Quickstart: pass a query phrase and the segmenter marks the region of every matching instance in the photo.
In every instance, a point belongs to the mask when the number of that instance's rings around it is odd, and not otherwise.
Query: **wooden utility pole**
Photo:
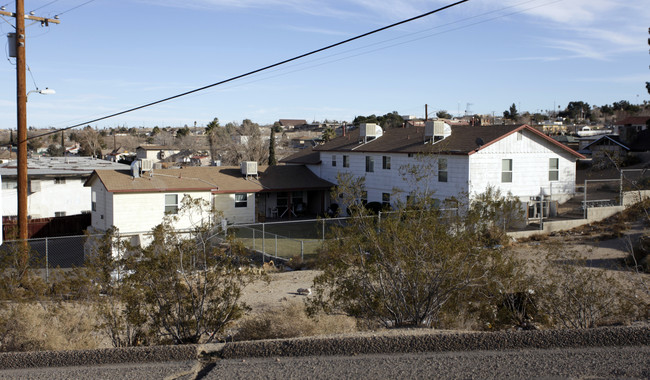
[[[39,17],[31,15],[25,15],[24,6],[24,0],[15,0],[16,8],[14,13],[0,11],[1,15],[13,17],[16,19],[16,34],[15,41],[16,63],[17,101],[17,132],[18,152],[17,183],[18,201],[17,199],[19,239],[25,241],[28,237],[28,220],[27,209],[28,203],[27,160],[27,118],[26,105],[27,101],[26,82],[26,46],[25,19],[39,21],[46,26],[50,23],[54,23],[58,24],[59,20]]]

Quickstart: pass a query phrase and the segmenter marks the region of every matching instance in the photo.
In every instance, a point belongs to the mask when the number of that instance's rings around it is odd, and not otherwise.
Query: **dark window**
[[[245,193],[236,193],[235,196],[235,207],[238,208],[243,208],[247,207],[247,194]]]
[[[366,172],[374,172],[374,157],[370,156],[366,156]]]
[[[389,156],[382,156],[382,168],[386,170],[390,170],[391,168],[391,157]]]
[[[343,167],[347,168],[348,166],[349,168],[349,156],[347,155],[343,155]]]
[[[438,161],[438,181],[441,182],[446,182],[448,181],[447,160],[446,158],[440,158]]]

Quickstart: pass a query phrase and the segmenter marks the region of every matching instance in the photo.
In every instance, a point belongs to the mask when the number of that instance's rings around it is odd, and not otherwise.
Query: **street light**
[[[54,89],[50,89],[46,87],[45,89],[39,90],[38,89],[36,90],[29,91],[26,95],[27,99],[30,93],[37,93],[45,95],[51,95],[56,94],[56,91]]]

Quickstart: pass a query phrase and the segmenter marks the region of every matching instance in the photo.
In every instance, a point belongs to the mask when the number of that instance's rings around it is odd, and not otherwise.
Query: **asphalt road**
[[[362,355],[351,357],[340,356],[320,357],[297,357],[281,358],[225,360],[218,361],[204,378],[209,379],[366,379],[519,379],[543,378],[564,379],[566,378],[645,379],[650,378],[650,346],[640,347],[557,349],[528,349],[513,351],[484,351]]]
[[[193,361],[175,362],[105,365],[86,367],[64,367],[6,370],[0,371],[0,379],[198,379],[370,379],[535,379],[650,379],[650,346],[627,347],[552,349],[528,349],[501,351],[441,352],[434,353],[386,354],[347,356],[296,357],[228,359],[200,365]]]

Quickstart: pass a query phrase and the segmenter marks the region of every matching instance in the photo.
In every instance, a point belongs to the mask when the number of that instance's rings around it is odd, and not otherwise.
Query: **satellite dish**
[[[482,147],[480,146],[484,145],[484,142],[482,138],[478,137],[475,141],[478,147]]]

